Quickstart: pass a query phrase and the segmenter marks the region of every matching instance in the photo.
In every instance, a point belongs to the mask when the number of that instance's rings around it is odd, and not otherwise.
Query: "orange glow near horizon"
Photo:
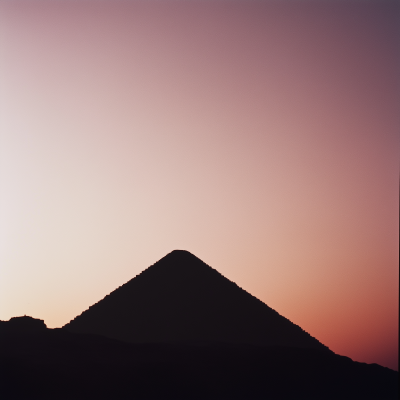
[[[43,319],[49,327],[61,326],[174,249],[186,249],[334,350],[361,362],[374,362],[398,370],[399,221],[400,99],[399,3],[393,1],[345,2],[169,1],[0,1],[0,321],[24,314]]]

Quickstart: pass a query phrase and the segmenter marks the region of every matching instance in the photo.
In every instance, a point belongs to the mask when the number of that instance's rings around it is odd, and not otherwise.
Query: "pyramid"
[[[182,343],[205,342],[240,343],[267,346],[275,345],[330,350],[302,329],[232,282],[189,252],[175,249],[160,260],[92,306],[67,324],[62,328],[71,332],[97,334],[132,343],[163,343],[167,342]]]

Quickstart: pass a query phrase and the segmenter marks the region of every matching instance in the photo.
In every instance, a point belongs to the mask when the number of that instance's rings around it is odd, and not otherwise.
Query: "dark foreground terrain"
[[[213,343],[137,344],[127,343],[97,335],[72,333],[62,329],[44,329],[28,332],[0,331],[0,399],[142,399],[318,399],[398,399],[398,372],[377,365],[354,362],[348,358],[321,350],[278,346],[265,346]]]
[[[398,399],[398,372],[374,364],[368,365],[337,355],[311,335],[247,292],[187,251],[175,250],[83,312],[60,329],[47,329],[43,320],[23,316],[0,322],[0,400],[116,399],[229,400],[235,399],[248,400],[265,399],[316,400],[332,399],[367,400]]]

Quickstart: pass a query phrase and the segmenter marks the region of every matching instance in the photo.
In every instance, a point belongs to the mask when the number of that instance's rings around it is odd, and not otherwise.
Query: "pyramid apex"
[[[169,253],[164,257],[162,258],[167,258],[172,257],[180,259],[188,259],[190,258],[200,260],[195,255],[190,252],[186,250],[179,249],[175,249]],[[160,262],[162,260],[161,258]]]
[[[186,250],[179,249],[175,249],[173,250],[168,254],[189,254],[193,256],[193,254]]]

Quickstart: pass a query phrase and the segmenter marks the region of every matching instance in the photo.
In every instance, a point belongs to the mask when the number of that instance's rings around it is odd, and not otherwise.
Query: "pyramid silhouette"
[[[63,327],[70,332],[97,334],[131,343],[202,342],[244,343],[267,346],[275,345],[330,350],[302,329],[232,282],[189,252],[181,250],[174,250],[163,258],[86,310]]]

